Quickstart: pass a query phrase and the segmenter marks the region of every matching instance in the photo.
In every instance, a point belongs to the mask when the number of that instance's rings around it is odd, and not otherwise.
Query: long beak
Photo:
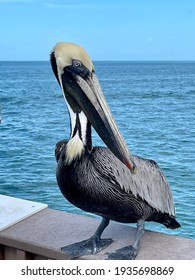
[[[130,169],[131,173],[136,173],[136,166],[134,162],[131,154],[116,124],[108,106],[103,93],[101,89],[100,85],[94,72],[86,79],[81,78],[79,75],[76,75],[76,82],[80,89],[79,92],[75,90],[71,90],[71,95],[78,104],[81,109],[85,114],[88,119],[100,137],[117,158],[120,160]]]

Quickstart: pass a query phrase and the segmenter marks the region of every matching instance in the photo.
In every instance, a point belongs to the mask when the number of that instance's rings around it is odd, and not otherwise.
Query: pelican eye
[[[85,78],[89,76],[89,70],[84,66],[80,60],[74,59],[72,61],[72,65],[70,67],[71,71],[76,74],[82,76],[80,77]]]
[[[80,60],[73,60],[72,63],[73,66],[76,67],[82,67],[83,66]]]

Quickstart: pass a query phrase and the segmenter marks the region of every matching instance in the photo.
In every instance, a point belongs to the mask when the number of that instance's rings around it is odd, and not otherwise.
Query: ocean
[[[195,152],[195,62],[94,62],[97,75],[109,105],[117,123],[132,153],[147,158],[155,160],[163,170],[171,186],[175,202],[177,219],[182,227],[173,231],[166,228],[156,223],[147,223],[146,229],[159,231],[195,239],[195,162],[194,158]],[[45,203],[51,208],[85,215],[89,215],[67,202],[61,194],[57,185],[55,175],[56,164],[54,153],[55,145],[60,139],[69,139],[69,118],[65,102],[58,84],[52,72],[49,62],[0,62],[0,102],[2,119],[0,125],[0,194],[12,196]],[[97,134],[93,130],[93,145],[104,145]]]

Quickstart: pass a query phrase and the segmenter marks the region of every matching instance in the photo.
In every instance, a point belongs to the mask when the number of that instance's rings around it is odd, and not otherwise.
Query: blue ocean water
[[[116,121],[132,152],[137,155],[157,161],[167,177],[173,192],[178,221],[181,223],[182,227],[174,231],[167,229],[163,226],[155,223],[147,223],[147,228],[195,239],[195,166],[194,162],[195,146],[195,62],[95,62],[96,73]],[[2,121],[0,125],[0,194],[8,195],[48,203],[49,207],[76,213],[86,214],[66,201],[61,194],[56,183],[55,172],[56,166],[54,152],[56,142],[69,136],[69,116],[58,84],[54,77],[48,62],[0,62],[0,100],[2,115]],[[94,145],[104,145],[94,131],[93,141]]]

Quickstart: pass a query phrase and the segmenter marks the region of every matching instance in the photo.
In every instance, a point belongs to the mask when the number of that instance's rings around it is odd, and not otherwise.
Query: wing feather
[[[113,154],[108,148],[102,147],[95,147],[92,152],[93,162],[95,168],[104,176],[109,178],[113,183],[115,187],[123,189],[127,193],[132,192],[135,197],[139,196],[155,209],[163,213],[167,213],[175,217],[175,209],[171,191],[169,184],[165,176],[155,161],[141,158],[137,156],[133,156],[135,163],[137,166],[137,174],[132,174],[126,166],[119,160]]]

